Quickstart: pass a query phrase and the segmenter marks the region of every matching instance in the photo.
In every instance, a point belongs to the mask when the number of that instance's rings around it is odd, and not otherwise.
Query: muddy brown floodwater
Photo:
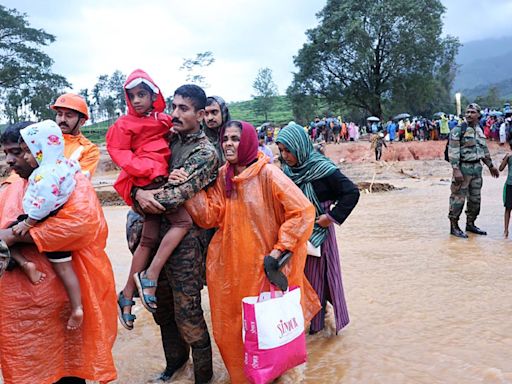
[[[377,166],[372,164],[359,168],[346,167],[346,173],[357,179],[368,180],[375,174],[375,180],[389,183],[400,189],[379,193],[363,193],[355,211],[337,231],[341,253],[344,284],[352,322],[336,336],[333,332],[332,310],[329,315],[327,328],[318,334],[307,337],[308,363],[280,379],[279,383],[444,383],[512,383],[512,240],[503,238],[503,210],[500,193],[505,177],[495,180],[486,175],[484,179],[482,211],[476,223],[490,233],[485,237],[472,235],[466,240],[451,237],[448,232],[449,167],[441,161],[426,164],[421,175],[417,176],[411,164]],[[130,332],[120,328],[114,352],[119,374],[118,383],[126,384],[153,383],[152,379],[165,367],[158,329],[148,312],[137,304],[135,329]],[[127,275],[130,258],[124,235],[126,207],[106,207],[105,212],[110,228],[107,251],[113,264],[119,289]],[[214,347],[214,383],[228,383],[229,379],[217,349]],[[190,383],[194,381],[191,361],[177,373],[172,383]],[[203,292],[203,303],[209,326],[211,326],[206,288]],[[435,176],[428,172],[428,166],[434,167]]]

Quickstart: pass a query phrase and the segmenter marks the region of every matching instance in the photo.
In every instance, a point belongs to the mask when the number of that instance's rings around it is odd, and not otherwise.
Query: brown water
[[[482,213],[476,223],[489,232],[488,237],[472,236],[466,241],[449,236],[447,215],[449,183],[438,178],[390,180],[396,186],[407,187],[402,190],[376,194],[363,194],[358,206],[349,219],[337,232],[341,252],[344,284],[352,322],[337,336],[333,334],[332,310],[326,330],[316,335],[307,337],[309,362],[280,380],[289,383],[512,383],[512,239],[503,239],[503,210],[501,199],[502,177],[498,181],[485,176],[483,191]],[[156,374],[165,367],[158,330],[147,311],[137,307],[136,329],[131,332],[120,329],[114,353],[119,371],[119,383],[151,383]],[[128,270],[129,256],[124,237],[125,207],[107,207],[105,211],[111,230],[108,247],[117,278],[117,286],[121,287]],[[229,380],[218,351],[214,349],[214,383],[225,383]],[[183,371],[178,372],[173,383],[193,383],[192,365],[190,361]],[[205,288],[203,295],[205,312],[209,323],[209,308]]]

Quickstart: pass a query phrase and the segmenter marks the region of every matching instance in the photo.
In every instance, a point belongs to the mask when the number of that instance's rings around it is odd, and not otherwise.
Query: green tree
[[[493,109],[500,110],[504,101],[500,97],[499,91],[497,87],[493,86],[488,89],[487,94],[483,96],[479,96],[475,98],[475,102],[479,104],[483,108],[487,107]]]
[[[126,77],[121,71],[117,70],[110,75],[110,76],[106,74],[100,75],[92,90],[92,107],[94,119],[98,121],[115,118],[119,112],[123,113],[125,110],[125,103],[124,84]]]
[[[295,83],[287,88],[287,97],[291,100],[292,110],[294,120],[300,124],[304,125],[309,123],[317,113],[318,105],[318,98],[313,95],[309,93],[307,89],[304,89],[303,84]]]
[[[303,89],[305,95],[319,95],[343,107],[364,109],[369,114],[383,117],[385,106],[389,113],[396,107],[427,111],[438,95],[447,96],[452,85],[455,68],[454,58],[459,46],[458,41],[452,37],[442,38],[442,16],[445,10],[440,0],[328,0],[324,9],[318,13],[319,26],[306,32],[307,41],[293,60],[299,71],[294,74],[292,88]]]
[[[95,117],[93,113],[92,112],[90,97],[91,97],[90,92],[88,88],[84,88],[79,90],[78,94],[83,97],[86,102],[87,105],[89,110],[90,119],[91,123],[95,124]]]
[[[203,88],[208,88],[209,86],[204,75],[201,73],[204,68],[210,66],[215,60],[211,51],[207,51],[200,53],[196,54],[196,57],[191,59],[183,59],[183,63],[179,69],[187,72],[186,81],[197,85]]]
[[[263,114],[265,118],[265,121],[268,121],[268,114],[271,110],[274,103],[274,97],[278,95],[277,87],[272,78],[272,70],[269,68],[260,68],[253,84],[253,88],[255,91],[256,95],[252,95],[255,100],[255,105],[257,112]]]
[[[53,73],[51,69],[53,61],[41,48],[55,41],[55,37],[41,29],[36,29],[29,26],[27,15],[0,5],[0,98],[4,105],[4,113],[11,122],[15,122],[22,118],[29,118],[35,115],[38,119],[52,117],[49,106],[63,89],[71,86],[64,77]]]

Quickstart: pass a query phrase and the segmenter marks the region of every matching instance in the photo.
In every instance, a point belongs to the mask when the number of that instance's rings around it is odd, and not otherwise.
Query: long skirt
[[[321,246],[321,257],[307,256],[305,268],[305,274],[315,291],[317,292],[322,308],[315,317],[311,320],[310,332],[317,332],[323,329],[325,324],[325,309],[328,300],[333,306],[336,325],[336,333],[349,323],[349,316],[343,288],[339,253],[335,233],[335,228],[333,223],[328,228],[328,233],[325,241]],[[321,203],[325,211],[330,206],[331,202]]]

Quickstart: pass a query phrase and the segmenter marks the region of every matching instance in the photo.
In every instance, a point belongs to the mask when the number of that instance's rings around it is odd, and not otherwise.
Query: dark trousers
[[[381,157],[382,153],[382,148],[380,147],[381,148],[376,148],[375,151],[376,161],[379,161]]]
[[[210,347],[210,338],[201,306],[201,291],[203,287],[204,277],[203,248],[200,239],[201,233],[197,227],[193,227],[175,250],[165,265],[159,278],[156,294],[158,302],[157,310],[154,316],[156,323],[160,326],[163,346],[168,367],[171,367],[184,358],[188,358],[190,349]]]

